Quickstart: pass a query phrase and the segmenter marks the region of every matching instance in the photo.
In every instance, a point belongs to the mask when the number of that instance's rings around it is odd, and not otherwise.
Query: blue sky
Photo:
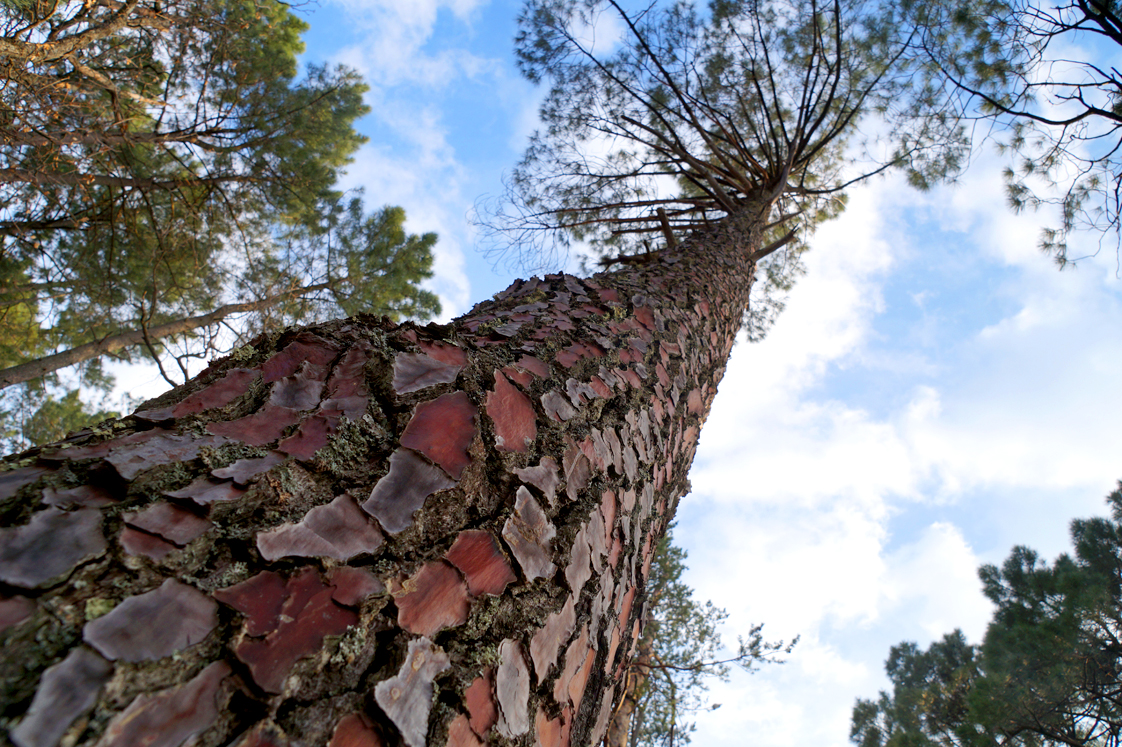
[[[871,698],[885,683],[880,667],[890,645],[906,639],[925,644],[958,626],[977,641],[991,612],[974,574],[979,563],[1000,563],[1014,544],[1033,546],[1049,557],[1066,550],[1069,519],[1104,512],[1102,499],[1121,475],[1114,431],[1120,412],[1117,390],[1122,364],[1119,285],[1112,257],[1059,274],[1035,248],[1037,216],[1012,216],[1002,205],[999,164],[985,155],[959,185],[925,194],[911,193],[889,178],[854,193],[848,212],[817,235],[808,275],[793,292],[787,311],[765,342],[735,350],[694,466],[694,502],[683,502],[680,537],[691,551],[690,583],[742,622],[765,621],[776,637],[804,636],[789,663],[715,689],[714,698],[726,705],[702,724],[699,745],[734,744],[746,733],[752,744],[846,744],[848,711],[855,697]]]
[[[306,37],[308,61],[343,63],[359,70],[372,87],[366,99],[373,112],[357,126],[371,141],[363,148],[344,183],[348,187],[364,186],[370,206],[385,203],[404,205],[416,232],[435,230],[441,235],[435,289],[442,294],[447,317],[458,315],[480,300],[506,287],[516,276],[506,259],[498,265],[474,251],[475,239],[466,217],[477,199],[502,191],[501,174],[513,166],[535,124],[539,93],[514,69],[513,42],[518,3],[509,2],[484,3],[467,0],[452,2],[367,3],[326,1],[303,15],[313,28]]]
[[[1122,422],[1122,289],[1112,251],[1061,274],[1034,247],[1043,216],[1013,216],[1004,206],[998,157],[983,151],[959,184],[920,195],[893,176],[854,190],[846,214],[817,233],[804,277],[768,340],[735,347],[691,475],[695,493],[680,506],[677,537],[690,553],[688,580],[700,596],[730,611],[726,641],[760,621],[772,638],[803,637],[788,663],[712,688],[720,709],[700,717],[694,743],[706,747],[843,747],[854,698],[871,698],[886,684],[881,667],[890,646],[906,638],[925,644],[958,626],[977,641],[990,612],[975,576],[979,563],[1000,563],[1014,544],[1028,544],[1050,557],[1066,549],[1069,519],[1105,512],[1103,499],[1122,475],[1115,424]],[[308,61],[343,62],[362,71],[372,86],[361,130],[371,138],[347,174],[346,187],[365,187],[368,204],[405,206],[410,232],[438,231],[436,289],[449,319],[505,287],[519,273],[480,255],[468,214],[479,197],[498,192],[534,126],[541,93],[517,75],[511,50],[519,3],[507,0],[323,0],[309,9]]]

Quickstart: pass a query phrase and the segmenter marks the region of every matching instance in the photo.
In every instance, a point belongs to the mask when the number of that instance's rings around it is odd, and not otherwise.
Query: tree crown
[[[908,90],[896,65],[910,43],[887,4],[846,0],[799,3],[763,0],[718,0],[702,12],[688,1],[629,10],[616,0],[530,0],[522,12],[516,45],[520,68],[529,79],[551,86],[541,110],[542,124],[510,178],[508,194],[483,210],[483,222],[500,242],[513,242],[523,257],[549,263],[582,240],[609,263],[624,254],[655,249],[653,241],[675,242],[674,233],[703,227],[747,211],[766,226],[763,245],[752,250],[754,260],[764,260],[764,296],[785,291],[800,271],[799,258],[815,225],[841,211],[847,186],[892,166],[906,167],[926,180],[953,169],[966,146],[961,132],[948,119],[915,117],[896,100]],[[892,146],[858,134],[865,116],[877,112],[897,116]],[[750,334],[763,334],[779,305],[762,301],[751,313]],[[853,162],[854,151],[871,156],[863,165]]]

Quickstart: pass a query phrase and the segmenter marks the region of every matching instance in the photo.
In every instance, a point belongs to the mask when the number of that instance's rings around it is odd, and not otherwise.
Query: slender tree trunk
[[[31,146],[35,147],[84,145],[105,147],[138,144],[150,144],[159,145],[181,143],[189,143],[206,147],[210,144],[202,141],[206,138],[230,137],[246,134],[246,130],[219,128],[201,128],[197,131],[193,130],[165,132],[123,132],[119,133],[101,132],[81,132],[67,131],[47,133],[0,128],[0,144],[7,146]],[[226,152],[231,149],[223,148]]]
[[[0,235],[9,235],[20,236],[32,231],[61,230],[80,230],[87,229],[99,222],[103,223],[108,221],[99,221],[80,218],[67,218],[48,220],[0,221]]]
[[[132,15],[139,4],[139,0],[126,0],[111,16],[79,33],[67,37],[61,40],[41,43],[25,42],[21,40],[8,38],[0,38],[0,58],[7,58],[35,63],[41,63],[59,59],[94,42],[108,37],[128,26],[156,25],[143,21]],[[159,23],[156,27],[166,27],[166,23]]]
[[[334,283],[324,282],[277,294],[257,301],[224,305],[206,314],[182,318],[154,325],[144,329],[136,329],[123,332],[53,354],[0,370],[0,389],[41,377],[54,371],[149,341],[154,342],[174,335],[181,334],[217,323],[234,314],[257,311],[272,307],[281,302],[329,288]]]
[[[605,740],[605,747],[628,747],[634,714],[639,703],[640,695],[650,675],[651,669],[651,643],[649,637],[641,637],[634,659],[630,662],[619,703],[616,707],[610,721]]]
[[[154,191],[171,191],[186,187],[216,186],[237,183],[258,183],[268,181],[269,177],[258,174],[229,174],[217,176],[195,177],[180,179],[158,179],[143,177],[127,177],[104,174],[80,173],[65,173],[6,168],[0,168],[0,183],[17,182],[31,184],[40,188],[58,185],[83,187],[91,185],[108,186]]]
[[[650,676],[653,659],[653,644],[658,632],[658,621],[647,617],[642,622],[642,628],[638,642],[634,647],[634,655],[628,663],[619,701],[613,712],[604,741],[605,747],[627,747],[633,728],[633,719],[640,702],[645,685]],[[657,606],[665,588],[659,587],[646,589],[645,613],[649,615]]]
[[[218,361],[194,380],[127,417],[14,458],[0,480],[0,580],[8,597],[0,601],[0,697],[3,721],[16,745],[201,745],[595,745],[605,734],[640,627],[651,558],[682,495],[699,435],[748,302],[763,216],[758,205],[639,263],[584,279],[559,274],[518,282],[449,325],[420,327],[363,316],[294,331],[260,343],[252,353]]]

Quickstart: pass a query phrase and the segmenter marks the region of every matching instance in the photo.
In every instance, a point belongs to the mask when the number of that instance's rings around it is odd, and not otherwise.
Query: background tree
[[[625,686],[621,700],[613,715],[605,741],[607,747],[686,745],[690,743],[695,724],[689,720],[691,714],[720,707],[720,703],[709,706],[705,695],[710,677],[726,682],[733,663],[750,672],[764,662],[782,663],[778,656],[789,653],[797,642],[764,642],[761,625],[752,626],[747,638],[740,637],[736,655],[722,659],[723,650],[718,629],[728,614],[708,601],[702,604],[693,599],[693,590],[680,579],[685,569],[686,551],[674,544],[669,530],[655,552],[648,584],[647,608],[641,637],[625,675]]]
[[[957,630],[921,651],[915,643],[905,642],[891,648],[884,668],[894,688],[891,695],[882,691],[877,701],[859,700],[852,711],[851,741],[862,747],[924,747],[938,745],[972,745],[999,744],[991,731],[977,730],[965,715],[968,695],[978,676],[978,650],[967,642],[961,631]]]
[[[1113,0],[1074,0],[1056,3],[1042,0],[987,0],[969,3],[901,1],[905,14],[917,28],[914,82],[921,91],[917,98],[951,96],[963,121],[974,121],[984,134],[994,137],[1013,157],[1014,163],[1006,172],[1009,202],[1016,211],[1048,205],[1057,208],[1056,223],[1042,232],[1040,246],[1062,267],[1078,258],[1070,256],[1068,242],[1072,232],[1082,229],[1114,235],[1116,244],[1121,241],[1122,169],[1119,152],[1122,117],[1122,77],[1110,61],[1122,44],[1122,16]]]
[[[306,24],[284,3],[240,0],[184,0],[111,4],[9,6],[3,12],[4,37],[0,41],[0,92],[5,110],[0,122],[0,310],[3,356],[0,386],[18,383],[110,353],[117,358],[151,357],[174,384],[162,361],[170,351],[184,378],[187,358],[231,350],[262,329],[352,312],[364,302],[371,313],[410,314],[423,318],[439,311],[435,297],[416,286],[431,275],[431,237],[404,237],[400,209],[387,209],[364,220],[360,204],[335,192],[335,179],[364,139],[353,129],[354,120],[368,110],[361,100],[366,87],[354,70],[310,67],[298,78],[296,61]],[[26,401],[49,396],[50,381],[16,395]],[[104,381],[95,370],[85,381]]]
[[[439,299],[433,293],[417,288],[417,283],[432,276],[432,249],[437,235],[407,235],[402,227],[406,216],[401,208],[387,207],[372,216],[363,216],[361,201],[355,197],[345,209],[338,204],[314,231],[290,235],[279,251],[271,244],[260,247],[260,255],[235,281],[240,290],[259,296],[254,300],[224,304],[195,316],[175,318],[106,336],[89,343],[0,370],[0,387],[20,383],[68,366],[134,346],[146,346],[160,366],[156,345],[166,346],[166,337],[207,337],[207,350],[228,349],[258,333],[275,330],[289,324],[327,319],[351,312],[381,314],[397,320],[407,316],[424,319],[440,311]],[[206,330],[220,324],[230,333],[217,343],[213,332],[206,336]],[[185,376],[187,371],[183,358],[204,354],[189,349],[176,359]],[[230,318],[251,313],[245,325],[233,326]]]
[[[22,451],[33,445],[59,440],[69,433],[105,419],[121,416],[120,407],[106,391],[112,387],[112,380],[88,382],[99,367],[91,366],[84,371],[78,388],[71,388],[68,392],[48,379],[12,389],[3,399],[3,407],[0,411],[0,447],[11,453]],[[127,399],[125,404],[139,404]]]
[[[0,442],[10,451],[20,451],[34,444],[60,439],[69,432],[118,413],[106,409],[108,397],[96,394],[112,387],[112,378],[102,375],[98,357],[137,346],[148,346],[165,376],[171,379],[160,363],[160,352],[182,350],[175,358],[186,375],[185,357],[232,348],[260,334],[272,334],[289,325],[321,321],[347,314],[367,313],[385,316],[397,321],[407,318],[424,319],[440,312],[439,300],[434,293],[417,287],[417,283],[432,276],[434,234],[415,235],[404,232],[404,210],[388,206],[371,215],[363,215],[361,201],[355,197],[344,207],[340,202],[315,231],[291,236],[283,246],[265,246],[255,271],[236,280],[259,299],[228,303],[195,316],[169,320],[150,327],[127,330],[70,349],[0,369],[0,385],[28,382],[7,394],[0,420]],[[88,362],[79,379],[84,394],[95,403],[92,409],[76,388],[60,396],[59,368]]]
[[[1061,555],[1049,566],[1028,548],[1016,547],[1000,569],[988,564],[979,570],[985,593],[997,608],[980,647],[967,645],[959,630],[922,652],[911,642],[893,648],[885,668],[894,685],[892,696],[882,692],[878,701],[858,701],[854,711],[851,738],[862,747],[889,745],[1118,745],[1122,739],[1122,643],[1118,637],[1122,622],[1122,483],[1107,499],[1113,519],[1093,518],[1071,522],[1075,556]]]

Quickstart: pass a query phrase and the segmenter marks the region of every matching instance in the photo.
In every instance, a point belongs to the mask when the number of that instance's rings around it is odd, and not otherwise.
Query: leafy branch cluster
[[[172,385],[187,375],[189,359],[225,352],[261,331],[358,312],[426,318],[440,311],[436,295],[417,286],[431,275],[434,235],[407,236],[400,207],[365,213],[360,196],[344,196],[335,183],[365,139],[353,126],[370,109],[362,102],[367,86],[353,69],[297,64],[307,23],[279,0],[93,0],[81,3],[29,0],[0,8],[0,388],[25,383],[23,392],[5,394],[8,414],[26,410],[6,425],[9,435],[52,398],[61,381],[54,371],[80,363],[78,382],[105,388],[101,357],[129,360],[150,357]]]
[[[1041,233],[1040,246],[1062,268],[1079,257],[1070,255],[1068,243],[1074,232],[1082,231],[1115,236],[1117,245],[1122,247],[1122,162],[1119,158],[1122,131],[1122,74],[1108,61],[1122,46],[1122,18],[1114,0],[1066,0],[1054,3],[1037,0],[984,0],[968,3],[901,1],[902,16],[918,30],[914,55],[917,88],[952,102],[954,114],[964,122],[977,122],[1012,158],[1005,174],[1009,204],[1017,211],[1053,206],[1059,219]]]
[[[719,708],[720,704],[709,705],[706,695],[711,678],[727,682],[733,665],[751,673],[764,663],[782,663],[785,655],[791,652],[798,640],[770,642],[763,639],[763,625],[753,625],[746,636],[738,636],[737,653],[726,658],[719,631],[728,614],[708,601],[702,604],[693,599],[693,591],[681,578],[685,569],[686,551],[673,543],[672,532],[668,532],[655,551],[649,579],[648,616],[634,657],[626,673],[625,694],[608,734],[607,747],[621,747],[625,745],[670,747],[688,744],[696,725],[689,719],[692,713]]]

